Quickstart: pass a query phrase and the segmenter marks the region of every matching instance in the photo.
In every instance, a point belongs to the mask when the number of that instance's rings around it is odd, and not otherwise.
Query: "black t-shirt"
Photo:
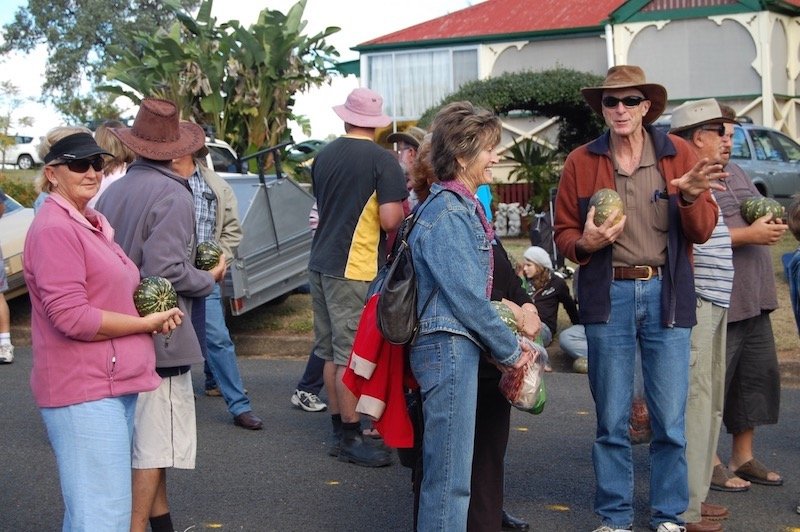
[[[371,281],[385,260],[385,236],[380,226],[379,205],[392,202],[402,202],[407,196],[404,174],[397,160],[390,152],[364,137],[343,136],[327,145],[316,157],[312,169],[312,182],[319,214],[319,223],[314,239],[308,269],[324,274],[354,280]]]

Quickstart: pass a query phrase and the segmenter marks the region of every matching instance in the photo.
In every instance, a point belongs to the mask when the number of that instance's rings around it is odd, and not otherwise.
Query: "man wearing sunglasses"
[[[730,233],[720,212],[717,223],[710,239],[705,244],[694,244],[693,251],[698,324],[692,329],[689,395],[686,412],[686,428],[689,499],[689,507],[683,515],[688,532],[713,532],[722,530],[722,526],[715,521],[728,517],[727,508],[705,502],[711,482],[720,482],[712,472],[716,470],[714,461],[722,418],[725,383],[725,353],[727,318],[734,273]],[[711,98],[683,103],[672,112],[672,133],[684,138],[698,157],[726,164],[729,159],[734,119],[724,117],[717,100]],[[723,478],[721,482],[723,489],[726,482]]]
[[[664,134],[649,126],[666,108],[667,94],[664,86],[646,82],[644,72],[637,66],[622,65],[610,68],[602,86],[581,89],[588,106],[603,117],[609,130],[595,140],[572,151],[565,162],[556,202],[555,235],[557,247],[567,258],[581,265],[577,291],[581,294],[580,318],[587,335],[590,386],[596,406],[597,430],[592,452],[596,478],[595,511],[602,521],[596,532],[631,530],[633,525],[634,472],[628,423],[630,418],[637,345],[641,353],[645,397],[649,408],[653,433],[650,449],[650,527],[659,532],[684,532],[682,515],[688,503],[684,426],[690,352],[689,334],[695,323],[695,294],[691,252],[692,244],[707,241],[716,223],[718,210],[709,191],[724,174],[721,164],[698,159],[684,140]],[[601,225],[594,224],[595,208],[589,206],[590,199],[600,188],[618,191],[624,216],[618,220],[613,211]]]

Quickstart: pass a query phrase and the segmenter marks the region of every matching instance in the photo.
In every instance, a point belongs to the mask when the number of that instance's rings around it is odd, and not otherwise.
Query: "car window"
[[[234,155],[228,150],[224,148],[209,145],[208,147],[212,160],[214,170],[218,172],[237,172],[237,161]]]
[[[12,198],[6,194],[6,198],[4,204],[5,209],[4,214],[7,214],[23,208],[22,205]]]
[[[800,161],[800,145],[785,135],[777,132],[773,132],[774,137],[788,158],[788,160],[793,162]]]
[[[753,129],[749,130],[755,148],[755,152],[757,160],[772,161],[784,161],[786,160],[779,146],[767,130]]]
[[[751,159],[751,152],[746,140],[744,130],[737,126],[734,130],[731,153],[731,158],[738,159]]]

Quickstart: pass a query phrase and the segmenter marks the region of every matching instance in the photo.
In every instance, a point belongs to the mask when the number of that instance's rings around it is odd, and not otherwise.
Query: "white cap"
[[[553,270],[551,259],[547,251],[540,247],[536,246],[531,246],[525,251],[523,255],[525,259],[535,263],[550,270]]]

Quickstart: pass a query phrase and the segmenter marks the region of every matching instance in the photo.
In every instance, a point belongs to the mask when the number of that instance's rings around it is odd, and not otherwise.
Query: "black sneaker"
[[[381,467],[390,465],[392,461],[391,453],[384,447],[365,442],[364,437],[360,434],[348,435],[340,440],[338,460],[351,463],[364,467]]]

